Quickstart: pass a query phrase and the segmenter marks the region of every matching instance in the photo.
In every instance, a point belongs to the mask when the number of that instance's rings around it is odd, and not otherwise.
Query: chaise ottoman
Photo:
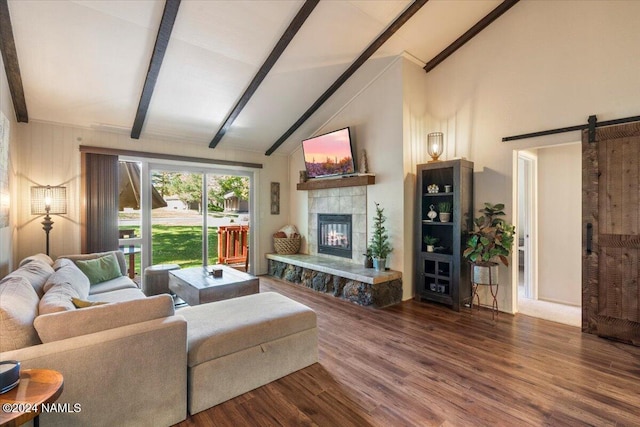
[[[175,313],[187,319],[188,373],[187,401],[189,413],[194,414],[273,381],[312,364],[318,361],[317,338],[317,321],[315,312],[306,306],[277,293],[261,293],[180,309]]]

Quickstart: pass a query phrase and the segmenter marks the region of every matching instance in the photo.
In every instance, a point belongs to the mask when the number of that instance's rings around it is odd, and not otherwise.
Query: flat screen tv
[[[305,165],[308,177],[315,178],[355,174],[355,168],[349,127],[347,127],[318,136],[301,141],[302,143]]]

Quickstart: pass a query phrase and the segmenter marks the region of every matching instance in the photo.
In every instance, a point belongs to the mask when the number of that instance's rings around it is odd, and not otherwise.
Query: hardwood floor
[[[408,301],[386,309],[369,309],[269,277],[260,276],[261,291],[275,291],[301,302],[315,310],[318,316],[320,362],[272,383],[190,417],[177,426],[427,426],[435,425],[476,426],[566,425],[625,426],[640,425],[640,349],[582,333],[578,328],[521,315],[501,314],[495,323],[488,312],[457,313],[440,306]]]

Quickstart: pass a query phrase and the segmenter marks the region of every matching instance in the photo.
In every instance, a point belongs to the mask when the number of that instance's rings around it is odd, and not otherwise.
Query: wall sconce
[[[46,235],[46,254],[49,255],[49,232],[51,231],[53,223],[49,214],[67,214],[67,208],[66,187],[56,186],[31,186],[31,215],[46,215],[44,219],[41,223]]]
[[[438,161],[438,158],[442,155],[444,146],[443,139],[443,132],[434,132],[427,135],[427,152],[432,158],[431,162]]]

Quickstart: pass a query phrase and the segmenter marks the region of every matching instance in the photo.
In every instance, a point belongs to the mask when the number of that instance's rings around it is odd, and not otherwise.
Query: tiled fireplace
[[[365,306],[384,307],[401,301],[403,291],[402,282],[402,273],[398,271],[377,271],[372,268],[364,268],[364,255],[367,245],[367,187],[362,185],[358,186],[316,190],[308,191],[308,228],[306,232],[307,248],[308,254],[295,254],[291,255],[267,254],[269,261],[269,274],[275,277],[344,299]],[[347,250],[351,242],[351,252],[335,253],[336,249]]]
[[[366,186],[313,190],[308,192],[309,209],[308,214],[308,228],[307,233],[308,251],[310,255],[324,255],[343,259],[347,258],[354,262],[359,263],[363,262],[363,255],[366,251],[367,241],[367,205]],[[335,216],[346,215],[351,217],[351,226],[350,251],[338,251],[342,253],[333,253],[325,251],[326,248],[319,248],[319,241],[322,245],[322,241],[319,237],[320,230],[319,214]],[[343,246],[345,241],[343,236],[333,237],[333,246]],[[343,234],[346,227],[346,223],[334,230],[334,233]]]

